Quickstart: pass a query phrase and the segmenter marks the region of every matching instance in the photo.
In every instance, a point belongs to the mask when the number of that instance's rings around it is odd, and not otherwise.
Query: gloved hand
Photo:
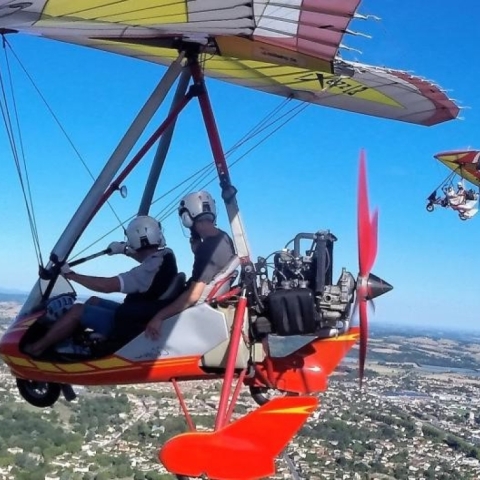
[[[107,249],[108,250],[108,255],[123,254],[127,253],[126,252],[126,242],[117,242],[115,241],[111,243],[110,244]]]
[[[66,263],[61,267],[60,271],[63,276],[67,276],[69,274],[73,273],[73,272],[70,267],[68,263]]]

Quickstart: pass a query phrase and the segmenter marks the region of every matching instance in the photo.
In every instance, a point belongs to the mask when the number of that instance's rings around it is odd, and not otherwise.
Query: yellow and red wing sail
[[[480,186],[480,166],[479,162],[480,158],[480,150],[467,149],[465,150],[447,151],[436,154],[434,157],[459,175],[475,185]]]
[[[165,65],[176,59],[179,42],[194,42],[202,45],[205,56],[203,66],[207,75],[232,83],[266,92],[315,104],[369,115],[429,126],[456,118],[459,109],[438,86],[402,71],[343,61],[338,56],[338,51],[361,0],[254,0],[248,3],[240,0],[126,0],[37,0],[13,3],[9,0],[0,0],[0,28],[7,29],[91,47]]]

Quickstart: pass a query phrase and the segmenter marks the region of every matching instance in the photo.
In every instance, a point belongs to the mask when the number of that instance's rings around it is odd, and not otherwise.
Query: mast
[[[138,211],[138,215],[148,215],[156,187],[165,161],[168,153],[175,127],[176,118],[162,136],[159,143],[151,168]],[[180,77],[170,110],[170,114],[183,99],[187,90],[191,75],[189,69],[184,69]]]

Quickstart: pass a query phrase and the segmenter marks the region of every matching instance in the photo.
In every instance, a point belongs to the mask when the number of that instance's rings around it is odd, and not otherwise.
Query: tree
[[[20,453],[15,455],[15,460],[14,458],[15,465],[22,469],[26,467],[28,460],[28,455],[25,453]]]
[[[397,464],[394,469],[394,475],[396,479],[402,480],[406,480],[408,477],[408,470],[405,464]]]
[[[44,468],[40,469],[36,469],[28,472],[28,476],[29,480],[44,480],[47,473],[46,469],[42,469]]]
[[[150,471],[152,472],[147,472],[145,475],[145,479],[148,480],[161,480],[161,475],[158,473],[154,471]]]
[[[132,473],[132,470],[129,464],[123,464],[125,463],[118,465],[117,465],[115,469],[115,472],[116,478],[123,478],[130,477]]]
[[[95,475],[94,480],[108,480],[111,478],[110,475],[103,471],[99,472]]]
[[[71,480],[72,478],[72,473],[74,473],[70,470],[64,470],[60,476],[60,480]]]

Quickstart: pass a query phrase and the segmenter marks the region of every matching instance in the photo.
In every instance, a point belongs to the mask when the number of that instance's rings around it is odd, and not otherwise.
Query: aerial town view
[[[320,406],[290,445],[287,453],[300,479],[480,479],[480,400],[478,396],[478,379],[480,375],[480,334],[401,329],[374,325],[364,387],[359,390],[356,351],[331,378],[329,390],[320,396]],[[169,437],[187,428],[172,387],[163,384],[135,385],[112,387],[76,387],[78,398],[71,402],[60,400],[52,408],[38,409],[27,404],[19,395],[13,378],[3,363],[0,368],[0,479],[5,480],[34,480],[173,479],[157,460],[158,450]],[[215,382],[188,382],[182,386],[198,430],[212,427],[221,383]],[[0,302],[1,333],[20,305],[15,302]],[[256,407],[247,392],[243,391],[236,407],[236,417]],[[292,478],[282,457],[278,462],[276,479]]]
[[[480,356],[479,233],[480,172],[478,80],[480,0],[425,2],[383,0],[0,0],[0,109],[3,122],[0,131],[0,480],[480,480]]]

